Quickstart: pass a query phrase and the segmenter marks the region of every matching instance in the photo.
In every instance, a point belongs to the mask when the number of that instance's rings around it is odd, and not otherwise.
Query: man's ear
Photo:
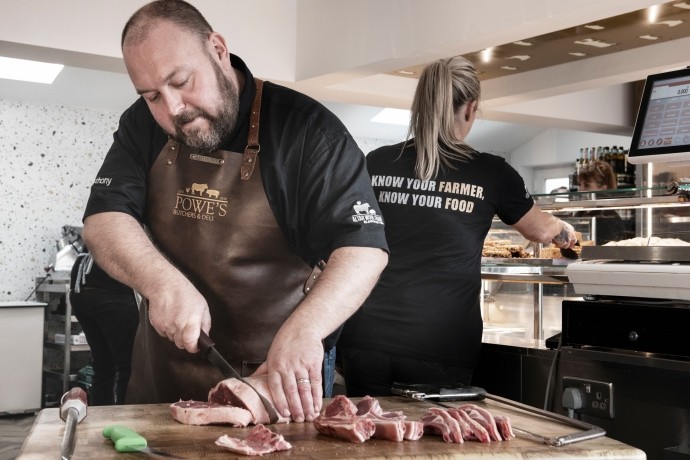
[[[216,32],[212,32],[209,37],[209,42],[211,49],[212,54],[220,60],[221,62],[225,59],[229,59],[229,51],[226,43],[224,37],[220,34]]]

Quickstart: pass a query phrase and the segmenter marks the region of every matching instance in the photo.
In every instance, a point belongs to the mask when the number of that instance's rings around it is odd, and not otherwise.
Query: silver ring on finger
[[[311,381],[307,378],[300,378],[296,380],[297,385],[298,384],[302,384],[306,383],[307,384],[311,384]]]

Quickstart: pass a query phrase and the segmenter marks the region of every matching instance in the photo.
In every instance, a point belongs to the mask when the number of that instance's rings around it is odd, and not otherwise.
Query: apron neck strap
[[[256,86],[256,92],[251,109],[249,133],[246,147],[242,157],[240,173],[241,180],[249,180],[254,170],[257,156],[260,150],[259,136],[260,113],[263,84],[262,80],[255,78]]]

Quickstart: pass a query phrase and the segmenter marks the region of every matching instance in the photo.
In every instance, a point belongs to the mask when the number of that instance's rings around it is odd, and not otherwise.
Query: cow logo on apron
[[[223,217],[227,215],[228,205],[228,198],[221,195],[220,190],[209,188],[209,184],[205,183],[192,183],[191,185],[177,191],[175,203],[172,213],[177,216],[205,221],[213,221],[217,217]]]

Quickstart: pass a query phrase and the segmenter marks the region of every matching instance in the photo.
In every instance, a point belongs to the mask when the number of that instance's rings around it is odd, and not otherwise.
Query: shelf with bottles
[[[631,188],[635,187],[636,181],[636,166],[627,162],[627,150],[622,146],[600,147],[580,148],[579,152],[579,156],[574,163],[573,171],[569,176],[569,191],[577,191],[579,184],[578,177],[581,171],[596,164],[596,160],[609,164],[617,180],[618,188]]]

